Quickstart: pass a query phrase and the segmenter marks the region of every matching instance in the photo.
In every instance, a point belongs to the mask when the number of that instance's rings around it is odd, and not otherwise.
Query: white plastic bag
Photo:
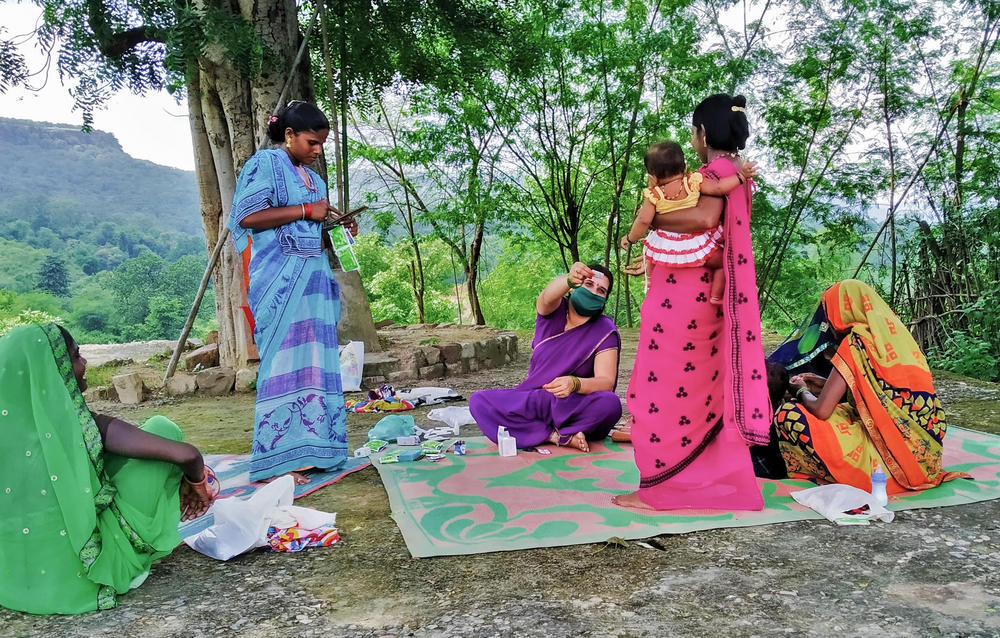
[[[467,406],[450,406],[443,408],[437,408],[430,411],[427,416],[430,420],[440,421],[445,423],[452,427],[453,433],[457,435],[461,425],[471,424],[475,424],[476,422]]]
[[[305,529],[316,529],[327,525],[336,526],[336,514],[299,506],[291,505],[277,508],[270,517],[270,525],[278,529],[286,529],[294,527]]]
[[[286,475],[275,480],[258,490],[248,499],[227,498],[216,501],[210,509],[214,517],[213,525],[183,540],[187,545],[201,553],[223,561],[250,550],[267,544],[267,531],[271,523],[271,514],[276,508],[291,506],[293,499],[295,482],[292,476]]]
[[[790,493],[794,500],[816,511],[837,525],[867,525],[870,520],[879,520],[890,523],[894,518],[894,513],[878,503],[873,495],[858,488],[842,484],[830,484]],[[865,514],[847,514],[846,512],[865,506],[869,508]]]
[[[343,391],[357,391],[361,390],[361,383],[363,371],[364,357],[364,343],[360,341],[352,341],[339,347],[341,383]]]

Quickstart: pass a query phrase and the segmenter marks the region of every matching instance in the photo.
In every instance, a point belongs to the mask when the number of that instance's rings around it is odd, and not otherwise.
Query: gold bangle
[[[808,387],[804,386],[803,386],[796,390],[796,391],[795,395],[797,399],[800,399],[802,394],[805,392],[809,392]]]

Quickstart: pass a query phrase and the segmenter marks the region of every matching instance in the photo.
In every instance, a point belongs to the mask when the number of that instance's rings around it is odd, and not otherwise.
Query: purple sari
[[[541,387],[559,376],[572,375],[582,378],[594,377],[594,362],[598,353],[611,349],[620,352],[621,342],[617,328],[610,318],[603,315],[569,330],[565,329],[569,302],[564,298],[557,309],[547,316],[537,316],[530,364],[527,378],[515,388],[478,391],[470,396],[469,407],[481,430],[492,441],[496,441],[498,427],[504,426],[522,448],[546,443],[552,431],[558,432],[562,444],[578,432],[583,432],[589,441],[603,439],[618,421],[622,412],[621,402],[614,391],[601,391],[588,394],[573,394],[559,399]]]

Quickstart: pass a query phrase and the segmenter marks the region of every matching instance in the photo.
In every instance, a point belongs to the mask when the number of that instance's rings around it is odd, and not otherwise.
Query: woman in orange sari
[[[791,478],[808,478],[823,483],[843,483],[870,491],[872,473],[879,464],[888,476],[888,493],[927,489],[964,474],[946,472],[942,466],[943,441],[946,430],[945,416],[934,390],[928,362],[901,320],[871,286],[856,280],[845,280],[828,288],[810,322],[779,347],[772,358],[788,365],[796,401],[782,404],[775,417],[779,446]],[[827,378],[810,372],[795,374],[823,354],[831,355],[832,370]]]

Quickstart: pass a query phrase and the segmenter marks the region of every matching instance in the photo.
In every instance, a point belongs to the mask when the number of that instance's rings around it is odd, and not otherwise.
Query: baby
[[[756,172],[753,163],[742,165],[739,174],[714,181],[704,181],[701,172],[687,172],[683,152],[679,144],[667,141],[654,144],[646,153],[644,160],[649,187],[643,190],[644,199],[630,230],[620,241],[623,249],[642,240],[642,235],[648,231],[655,215],[695,207],[701,194],[723,196],[744,184]],[[657,229],[645,237],[643,252],[645,260],[674,266],[687,267],[705,266],[714,269],[710,293],[710,302],[717,305],[721,304],[725,283],[722,269],[722,225],[701,233],[683,234]]]

